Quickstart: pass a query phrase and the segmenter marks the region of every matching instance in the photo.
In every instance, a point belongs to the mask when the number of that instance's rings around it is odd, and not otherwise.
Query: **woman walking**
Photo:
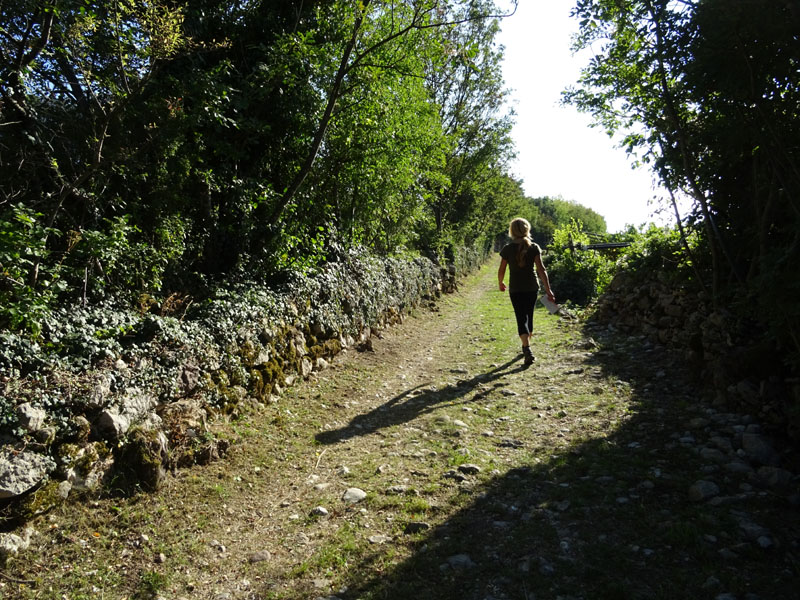
[[[507,289],[504,281],[507,265],[510,272],[508,289],[510,298],[516,317],[518,333],[521,340],[525,366],[532,364],[534,359],[530,346],[533,314],[540,280],[544,288],[548,299],[555,303],[555,297],[552,291],[547,273],[541,259],[541,248],[530,239],[530,224],[526,219],[518,218],[511,221],[508,233],[513,240],[500,251],[501,260],[498,272],[499,291],[503,292]]]

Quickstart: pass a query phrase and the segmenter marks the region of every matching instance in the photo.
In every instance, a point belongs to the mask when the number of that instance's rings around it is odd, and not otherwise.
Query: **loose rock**
[[[430,524],[423,522],[409,522],[404,529],[404,533],[409,534],[413,534],[421,532],[430,529]]]
[[[253,554],[248,558],[248,562],[252,563],[256,563],[263,562],[271,560],[271,554],[268,550],[263,550]]]
[[[0,498],[9,498],[20,495],[36,486],[46,478],[49,473],[55,470],[56,464],[50,457],[26,450],[15,453],[9,447],[0,451]]]
[[[477,566],[476,565],[467,554],[458,554],[448,558],[447,563],[452,569],[462,570],[470,568]]]
[[[354,504],[363,501],[367,496],[366,492],[358,488],[349,488],[343,493],[342,499],[344,502]]]
[[[690,500],[697,502],[709,499],[719,494],[720,490],[718,486],[714,483],[709,481],[700,480],[698,481],[690,487],[688,492]]]

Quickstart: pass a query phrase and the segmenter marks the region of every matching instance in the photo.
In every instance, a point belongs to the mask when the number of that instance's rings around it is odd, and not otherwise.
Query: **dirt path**
[[[774,485],[765,483],[759,463],[742,450],[742,435],[760,435],[757,422],[704,405],[672,356],[642,340],[586,330],[536,310],[534,367],[523,369],[507,296],[498,293],[491,265],[465,282],[460,293],[444,298],[437,312],[421,312],[373,340],[373,350],[343,354],[331,368],[292,388],[278,403],[244,419],[215,427],[233,443],[229,457],[212,465],[179,472],[158,495],[107,499],[66,507],[37,522],[32,551],[6,564],[6,576],[31,583],[0,581],[2,598],[162,598],[166,599],[379,598],[529,599],[534,598],[796,598],[798,543],[796,476],[773,466]],[[342,495],[353,487],[367,494],[350,503]],[[761,464],[791,458],[762,455]]]

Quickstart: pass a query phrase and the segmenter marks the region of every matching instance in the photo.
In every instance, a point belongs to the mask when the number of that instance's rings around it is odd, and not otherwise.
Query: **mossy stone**
[[[126,491],[132,491],[138,487],[148,491],[157,491],[162,484],[166,473],[165,465],[168,457],[168,450],[165,436],[159,431],[134,428],[128,434],[124,443],[117,453],[115,460],[115,485]]]
[[[45,513],[63,502],[63,497],[59,492],[59,482],[50,480],[34,491],[26,495],[18,505],[16,511],[21,518],[28,520]]]
[[[324,342],[323,347],[325,356],[330,357],[336,356],[338,354],[342,351],[342,345],[339,339],[331,339]]]

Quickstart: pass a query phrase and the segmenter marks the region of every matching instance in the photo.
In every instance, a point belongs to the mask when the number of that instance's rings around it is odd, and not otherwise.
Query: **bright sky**
[[[518,155],[513,174],[523,180],[524,191],[529,197],[558,196],[588,206],[605,217],[609,232],[621,231],[627,223],[637,225],[652,221],[662,224],[669,222],[666,216],[650,216],[657,205],[648,203],[655,195],[649,171],[642,168],[632,171],[630,160],[601,129],[589,127],[590,116],[579,113],[575,108],[559,106],[561,91],[576,81],[587,57],[574,57],[570,51],[571,35],[578,30],[577,20],[568,17],[574,2],[568,0],[520,0],[516,15],[503,20],[499,42],[505,46],[504,75],[507,87],[512,88],[517,123],[513,132]]]

